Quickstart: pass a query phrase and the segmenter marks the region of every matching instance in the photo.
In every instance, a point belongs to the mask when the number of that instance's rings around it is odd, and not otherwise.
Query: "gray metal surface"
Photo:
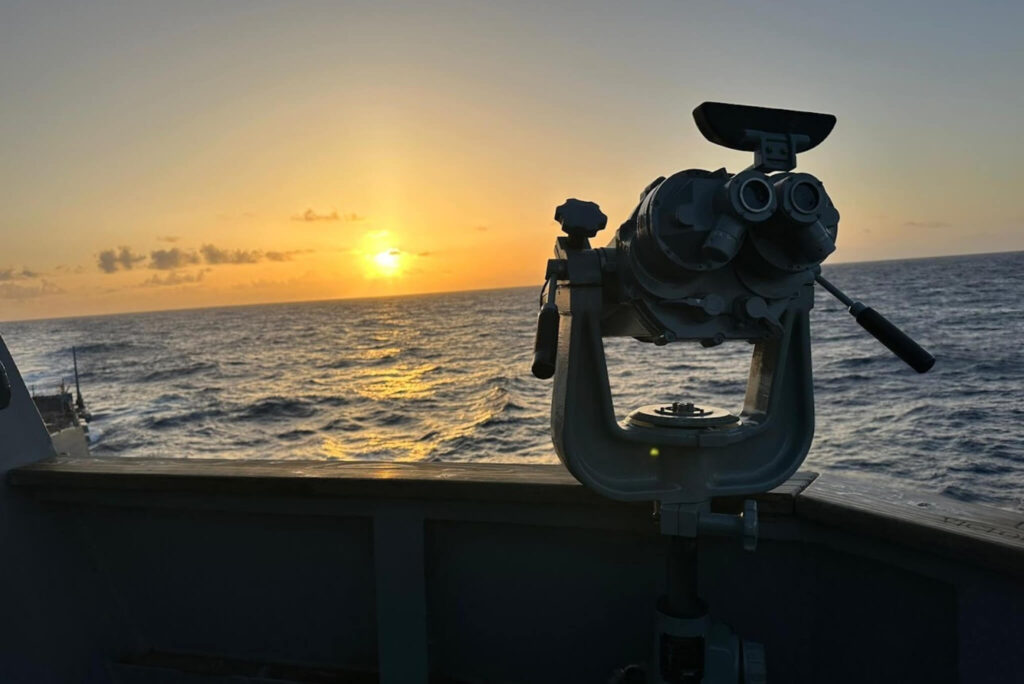
[[[424,668],[442,681],[529,682],[602,681],[613,668],[644,659],[651,643],[649,607],[664,589],[664,549],[645,505],[608,502],[548,466],[509,467],[518,495],[492,501],[497,469],[466,464],[449,466],[370,464],[213,463],[59,459],[19,468],[8,475],[13,491],[76,523],[57,544],[89,553],[64,558],[63,572],[100,568],[99,582],[113,590],[126,629],[138,637],[99,657],[118,661],[148,649],[386,673],[391,666],[415,682]],[[703,540],[699,581],[717,616],[767,647],[769,675],[787,682],[940,681],[983,682],[1024,670],[1024,658],[1012,645],[1024,635],[1024,541],[1011,536],[1024,519],[1007,512],[956,503],[948,509],[921,506],[920,498],[895,499],[843,478],[802,474],[770,493],[758,496],[763,530],[757,554],[744,554],[734,542]],[[63,602],[37,599],[39,614],[64,614]],[[715,510],[734,511],[742,500],[722,499]],[[397,473],[404,485],[387,488]]]

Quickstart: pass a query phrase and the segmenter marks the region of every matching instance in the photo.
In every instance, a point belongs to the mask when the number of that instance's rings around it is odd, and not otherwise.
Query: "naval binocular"
[[[816,282],[843,301],[861,325],[919,372],[928,371],[935,359],[876,311],[850,299],[821,275],[820,265],[835,249],[840,215],[821,181],[811,174],[796,171],[797,155],[817,147],[834,128],[836,117],[826,114],[706,102],[692,112],[698,128],[709,142],[754,154],[753,165],[737,173],[692,169],[656,179],[641,191],[639,203],[604,248],[589,244],[608,221],[596,203],[570,198],[554,212],[563,232],[547,265],[532,370],[538,378],[555,378],[552,402],[552,429],[556,450],[571,473],[594,490],[615,499],[651,499],[666,503],[700,504],[716,496],[744,495],[770,489],[788,478],[804,460],[813,434],[813,399],[808,318]],[[694,397],[657,397],[665,402],[637,408],[621,425],[616,420],[608,383],[602,337],[625,336],[660,345],[691,340],[710,348],[729,340],[746,340],[754,345],[746,395],[739,415],[700,404]]]
[[[835,250],[839,214],[820,180],[807,173],[794,173],[796,155],[820,145],[837,122],[832,115],[705,102],[693,112],[698,128],[710,142],[755,154],[753,165],[737,173],[691,169],[656,179],[641,192],[640,202],[606,247],[592,248],[590,242],[608,221],[595,203],[569,199],[555,211],[565,235],[556,239],[555,258],[548,262],[533,360],[534,375],[554,378],[551,420],[554,448],[569,471],[588,488],[616,500],[655,500],[661,532],[670,537],[667,590],[657,609],[652,673],[655,682],[764,682],[766,674],[763,646],[739,637],[712,616],[698,595],[696,537],[710,535],[738,537],[747,551],[755,548],[759,529],[756,500],[711,509],[712,498],[744,496],[770,490],[792,476],[807,454],[814,431],[814,403],[810,356],[809,316],[816,282],[841,300],[860,324],[921,373],[929,369],[935,359],[877,312],[851,299],[820,275],[820,263]],[[728,340],[746,340],[754,344],[744,403],[738,414],[699,403],[695,397],[655,397],[662,401],[637,408],[620,424],[612,403],[602,337],[626,336],[661,345],[693,340],[712,348]]]

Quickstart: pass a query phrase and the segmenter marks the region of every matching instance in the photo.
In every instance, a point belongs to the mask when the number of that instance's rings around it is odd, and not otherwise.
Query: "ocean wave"
[[[293,399],[277,396],[273,396],[256,401],[233,414],[232,419],[240,421],[275,420],[283,420],[297,418],[309,418],[316,414],[318,410],[314,403],[301,399]]]
[[[71,356],[73,347],[78,355],[100,355],[121,352],[132,349],[136,347],[135,343],[129,341],[121,340],[122,341],[101,342],[70,345],[62,348],[59,352],[60,356],[66,358]]]
[[[347,357],[341,357],[334,359],[317,364],[317,368],[334,369],[342,369],[349,368],[356,365],[356,361]]]
[[[155,370],[149,372],[139,377],[136,381],[143,383],[158,383],[177,380],[190,376],[215,371],[219,369],[219,364],[215,362],[204,361],[200,361],[184,366]]]
[[[963,502],[977,502],[983,498],[975,491],[960,484],[949,484],[941,488],[941,493]]]
[[[321,426],[320,431],[326,433],[338,431],[347,432],[358,432],[362,431],[366,428],[362,423],[347,417],[340,417],[330,420]]]
[[[317,430],[303,429],[293,429],[280,433],[276,435],[277,439],[283,441],[297,441],[317,434]]]
[[[187,425],[218,419],[225,416],[225,412],[217,408],[206,409],[191,411],[184,413],[166,416],[149,416],[142,419],[143,427],[159,430],[174,429]]]

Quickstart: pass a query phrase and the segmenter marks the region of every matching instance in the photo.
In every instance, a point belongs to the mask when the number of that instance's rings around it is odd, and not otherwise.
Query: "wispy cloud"
[[[279,262],[291,261],[297,255],[311,253],[312,249],[280,250],[238,249],[225,249],[212,244],[204,244],[197,250],[175,247],[150,251],[148,257],[134,252],[128,247],[103,250],[98,257],[98,266],[104,273],[114,273],[121,270],[129,270],[146,262],[146,268],[161,271],[175,271],[189,266],[203,264],[211,266],[253,264],[264,261]],[[23,277],[35,277],[40,275],[27,269],[10,268],[0,271],[0,282]]]
[[[98,266],[100,270],[106,273],[113,273],[119,270],[130,270],[138,263],[146,260],[146,256],[133,253],[130,248],[123,246],[116,249],[109,249],[100,252],[98,256]]]
[[[344,221],[349,222],[361,222],[366,220],[366,216],[352,212],[350,213],[345,213],[343,216]]]
[[[934,229],[950,227],[951,224],[947,222],[938,220],[933,220],[929,221],[907,221],[902,224],[906,227],[917,228]]]
[[[158,236],[157,239],[160,242],[172,243],[176,243],[180,241],[180,236],[167,235],[165,236]]]
[[[0,282],[4,282],[16,280],[31,279],[39,277],[39,273],[26,268],[9,267],[4,269],[0,269]]]
[[[336,210],[329,213],[318,213],[310,207],[301,214],[292,217],[292,220],[306,222],[335,221],[343,219]],[[349,215],[344,219],[347,221]]]
[[[180,268],[188,265],[197,264],[201,261],[199,255],[194,252],[185,251],[176,247],[175,248],[150,251],[150,259],[149,268],[159,270],[171,270]]]
[[[312,252],[314,250],[306,249],[301,250],[275,251],[266,251],[263,255],[267,260],[276,262],[291,261],[295,255],[304,254]]]
[[[206,244],[201,247],[200,251],[206,263],[215,265],[220,264],[248,264],[260,262],[263,256],[262,252],[255,250],[244,250],[240,249],[232,250],[221,249],[211,244]]]
[[[44,296],[54,295],[63,293],[64,290],[48,281],[43,280],[37,285],[23,285],[8,282],[0,283],[0,299],[14,299],[21,300]]]
[[[473,227],[474,230],[480,232],[485,232],[488,230],[488,226],[484,225],[478,225]]]
[[[173,271],[162,277],[159,275],[155,275],[141,283],[139,287],[154,287],[183,285],[200,283],[203,279],[206,273],[213,269],[208,268],[204,268],[192,273]]]

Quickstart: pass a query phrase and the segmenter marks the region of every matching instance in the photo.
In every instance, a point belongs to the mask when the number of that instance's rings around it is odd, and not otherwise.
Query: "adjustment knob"
[[[575,240],[595,237],[597,232],[605,228],[607,223],[607,217],[600,209],[598,204],[592,202],[569,198],[563,204],[556,208],[554,219],[561,224],[562,230]]]

